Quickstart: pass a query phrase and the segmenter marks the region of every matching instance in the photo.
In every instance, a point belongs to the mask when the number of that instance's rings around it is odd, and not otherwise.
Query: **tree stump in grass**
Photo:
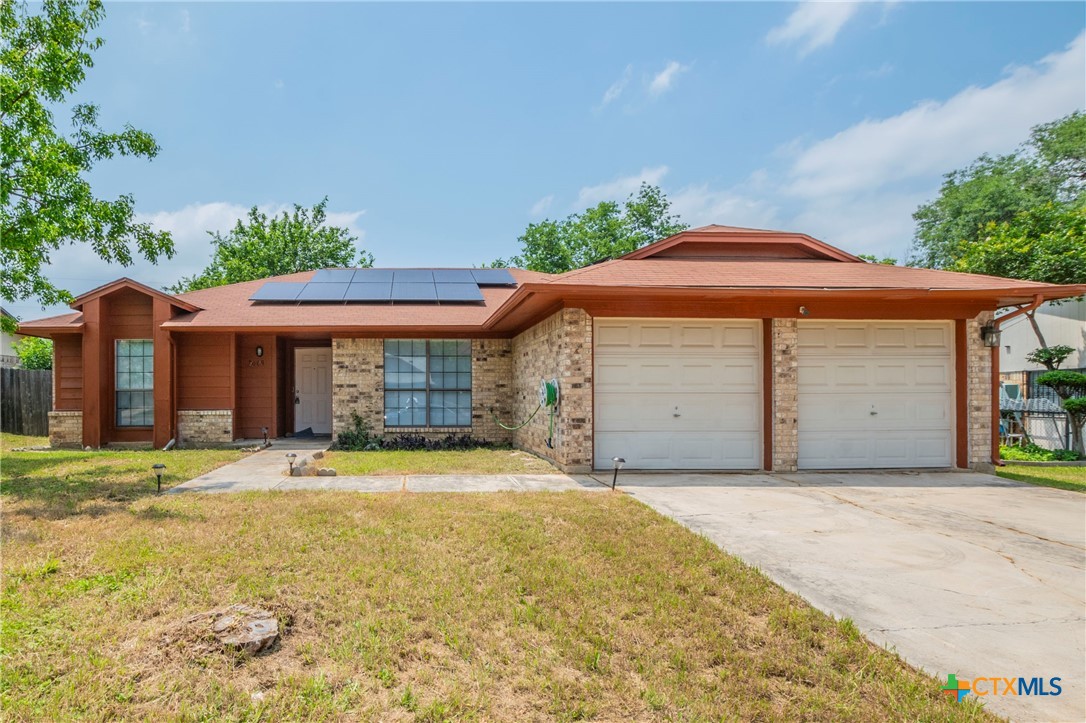
[[[192,616],[186,621],[192,623],[209,621],[211,632],[225,648],[246,652],[254,655],[268,650],[279,637],[278,621],[274,614],[268,611],[241,604],[237,604]]]

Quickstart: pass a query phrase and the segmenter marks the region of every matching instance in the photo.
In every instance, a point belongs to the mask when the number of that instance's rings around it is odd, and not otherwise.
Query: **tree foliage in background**
[[[0,143],[3,153],[0,162],[0,232],[2,236],[0,294],[7,301],[34,298],[44,306],[70,301],[71,295],[44,278],[42,268],[63,245],[88,244],[101,259],[129,266],[134,252],[153,262],[172,257],[174,247],[170,236],[134,219],[134,200],[130,194],[111,200],[96,198],[86,176],[98,162],[118,155],[153,159],[160,149],[152,136],[127,124],[119,133],[100,129],[98,106],[87,103],[66,105],[93,65],[91,54],[104,42],[92,32],[104,16],[101,0],[85,3],[46,0],[32,12],[25,3],[0,2]],[[71,113],[71,128],[65,132],[57,127],[53,111]]]
[[[520,253],[508,259],[498,259],[490,265],[496,267],[511,266],[549,273],[562,273],[623,255],[654,241],[673,235],[688,228],[677,216],[670,213],[670,202],[659,187],[643,183],[637,193],[631,194],[623,204],[607,201],[561,220],[547,220],[530,224],[518,240],[521,246]]]
[[[984,155],[965,168],[947,174],[937,198],[919,208],[913,215],[917,225],[910,261],[912,265],[943,269],[970,270],[968,260],[964,261],[974,245],[987,243],[990,229],[1004,227],[1012,234],[1019,230],[1028,232],[1039,214],[1050,219],[1086,205],[1086,113],[1076,112],[1059,120],[1034,128],[1027,142],[1012,154],[995,157]]]
[[[22,368],[39,370],[46,369],[52,369],[53,349],[53,342],[48,339],[33,337],[26,337],[16,342],[13,346]]]
[[[326,224],[327,196],[310,210],[296,204],[292,212],[283,211],[280,216],[270,217],[254,206],[249,212],[247,220],[240,220],[228,234],[210,233],[214,249],[211,263],[198,275],[181,279],[170,291],[177,293],[328,267],[370,267],[373,263],[373,255],[355,247],[358,238],[347,229]]]
[[[910,262],[914,265],[1056,284],[1086,284],[1086,113],[1079,111],[1058,120],[1035,127],[1026,143],[1013,153],[999,157],[982,156],[970,165],[947,175],[938,197],[914,212],[917,225]],[[1025,313],[1043,350],[1048,346],[1033,310]]]
[[[858,257],[870,263],[894,266],[892,265],[897,265],[897,259],[890,257],[883,257],[881,258],[872,254],[859,254]]]

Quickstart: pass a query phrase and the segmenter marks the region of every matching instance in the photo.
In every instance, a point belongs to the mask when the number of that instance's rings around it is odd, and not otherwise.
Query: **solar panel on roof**
[[[428,269],[393,269],[394,277],[394,283],[434,283],[433,271]]]
[[[348,288],[344,297],[344,301],[389,301],[391,297],[392,283],[374,283],[366,282],[364,283],[351,283]]]
[[[389,269],[377,269],[368,268],[364,269],[355,269],[352,283],[391,283],[393,280],[393,270]]]
[[[304,282],[267,282],[260,287],[249,299],[253,301],[294,301],[306,285]]]
[[[331,283],[335,282],[346,283],[350,282],[355,273],[355,269],[322,269],[316,271],[310,280],[311,283]]]
[[[432,273],[435,281],[439,283],[470,283],[474,284],[475,280],[470,269],[434,269]]]
[[[391,301],[437,301],[436,286],[432,283],[403,283],[396,281],[392,286]]]
[[[483,286],[494,285],[516,285],[516,281],[508,269],[472,269],[471,272],[476,283]]]
[[[456,302],[483,301],[484,298],[477,284],[473,282],[471,283],[439,283],[435,284],[437,296],[437,300],[443,302]]]
[[[342,301],[349,283],[319,283],[309,282],[305,287],[297,296],[297,301],[326,302],[333,302]]]

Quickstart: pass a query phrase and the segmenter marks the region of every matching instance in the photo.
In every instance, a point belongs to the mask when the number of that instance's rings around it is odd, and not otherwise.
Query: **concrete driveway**
[[[987,475],[967,473],[819,473],[772,475],[623,474],[619,486],[633,496],[714,541],[826,613],[852,619],[871,640],[895,650],[907,660],[944,680],[948,672],[968,681],[978,677],[1061,677],[1061,696],[984,696],[988,709],[1016,720],[1086,721],[1086,614],[1086,495],[1020,484]]]

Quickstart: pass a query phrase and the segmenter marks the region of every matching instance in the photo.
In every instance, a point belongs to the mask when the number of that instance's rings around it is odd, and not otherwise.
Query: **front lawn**
[[[137,453],[128,463],[98,455],[91,468],[74,453],[47,453],[36,460],[4,455],[2,684],[0,702],[9,720],[131,719],[272,720],[329,719],[429,720],[720,720],[969,720],[986,718],[974,705],[953,703],[939,691],[939,683],[864,640],[850,623],[833,621],[706,541],[621,493],[378,494],[315,492],[148,497],[145,472],[154,454],[181,468],[179,453]],[[274,610],[285,633],[279,646],[267,655],[249,659],[212,651],[179,622],[186,616],[238,601]],[[42,508],[58,486],[81,503]]]
[[[12,452],[12,448],[29,445],[17,440],[38,438],[19,438],[4,434],[0,459],[0,486],[5,502],[5,527],[10,509],[33,510],[39,515],[60,518],[82,511],[88,507],[96,508],[108,503],[131,501],[156,493],[156,480],[152,472],[152,465],[160,463],[167,465],[163,480],[164,489],[244,457],[246,453],[239,450],[203,450],[143,451],[121,450],[100,451],[60,450]],[[23,503],[15,508],[7,506],[15,500]]]
[[[538,457],[522,451],[510,449],[481,449],[437,451],[418,451],[384,450],[357,452],[338,451],[326,453],[324,459],[319,462],[320,466],[336,469],[338,475],[463,474],[551,474],[559,472],[552,465]]]
[[[1032,484],[1086,493],[1086,467],[1049,467],[1018,465],[1008,462],[1005,467],[997,468],[996,474],[1001,477]]]

